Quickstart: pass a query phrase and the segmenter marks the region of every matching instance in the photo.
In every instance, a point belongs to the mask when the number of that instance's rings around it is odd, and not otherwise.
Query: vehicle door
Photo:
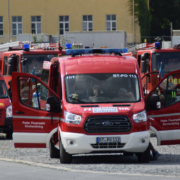
[[[152,90],[146,97],[147,106],[148,112],[147,110],[148,118],[148,119],[150,123],[150,128],[156,133],[158,142],[158,145],[180,144],[180,70],[176,71],[174,71],[164,76],[164,77]],[[161,103],[161,108],[158,110],[152,110],[153,108],[150,102],[150,99],[154,96],[158,96],[159,100]]]
[[[15,147],[28,147],[43,148],[47,147],[49,134],[57,128],[60,117],[60,110],[55,110],[54,114],[46,111],[46,102],[49,97],[54,97],[56,105],[60,107],[60,100],[58,95],[53,91],[43,82],[37,77],[33,75],[24,73],[12,73],[12,88],[13,86],[12,94],[13,116],[13,140],[15,144]]]
[[[155,71],[147,73],[142,76],[142,84],[144,92],[145,95],[149,94],[149,93],[156,85],[160,80],[159,76],[159,72],[158,71]]]

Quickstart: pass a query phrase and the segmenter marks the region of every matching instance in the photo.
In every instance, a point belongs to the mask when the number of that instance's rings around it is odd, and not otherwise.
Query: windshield
[[[26,55],[22,55],[21,62],[21,71],[25,73],[30,73],[30,74],[32,73],[33,75],[32,71],[34,67],[35,68],[35,72],[34,74],[38,76],[41,76],[43,63],[45,61],[50,61],[53,57],[57,57],[59,55],[57,54],[41,54],[43,55],[35,54],[30,54]]]
[[[112,103],[112,102],[116,103],[125,102],[123,103],[130,102],[136,102],[140,100],[140,94],[139,87],[138,78],[136,74],[83,74],[81,75],[69,75],[65,76],[66,90],[66,97],[68,102],[73,103]]]
[[[178,52],[165,52],[163,53],[154,53],[152,56],[152,70],[155,71],[159,71],[161,62],[162,62],[163,73],[164,72],[166,73],[177,70],[180,68],[180,53]]]
[[[6,81],[0,80],[0,99],[5,98],[9,98],[7,88],[5,82]]]

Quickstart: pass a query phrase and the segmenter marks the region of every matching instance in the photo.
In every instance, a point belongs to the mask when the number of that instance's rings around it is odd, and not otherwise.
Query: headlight
[[[79,124],[82,119],[83,118],[79,115],[73,114],[66,111],[64,111],[65,113],[65,121],[66,123],[75,124]]]
[[[147,115],[145,110],[141,112],[133,115],[133,120],[137,123],[139,123],[147,121]]]
[[[6,117],[12,117],[12,105],[11,105],[7,107],[6,110]]]

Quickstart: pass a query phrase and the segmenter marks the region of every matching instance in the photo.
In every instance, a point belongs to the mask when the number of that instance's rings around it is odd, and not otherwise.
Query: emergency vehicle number
[[[97,137],[96,142],[99,143],[116,143],[121,142],[121,138],[119,137]]]

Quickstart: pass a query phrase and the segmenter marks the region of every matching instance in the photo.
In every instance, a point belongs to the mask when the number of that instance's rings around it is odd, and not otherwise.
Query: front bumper
[[[132,153],[139,152],[144,152],[147,148],[149,144],[150,138],[150,134],[149,129],[148,131],[136,132],[126,135],[87,135],[79,133],[75,133],[63,132],[61,130],[61,140],[65,149],[67,153],[71,154],[88,153],[103,152],[101,153],[112,152],[134,152]],[[123,147],[109,148],[108,149],[108,145],[106,148],[93,148],[92,144],[96,144],[96,138],[99,137],[120,137],[121,139],[121,143],[125,145]]]

